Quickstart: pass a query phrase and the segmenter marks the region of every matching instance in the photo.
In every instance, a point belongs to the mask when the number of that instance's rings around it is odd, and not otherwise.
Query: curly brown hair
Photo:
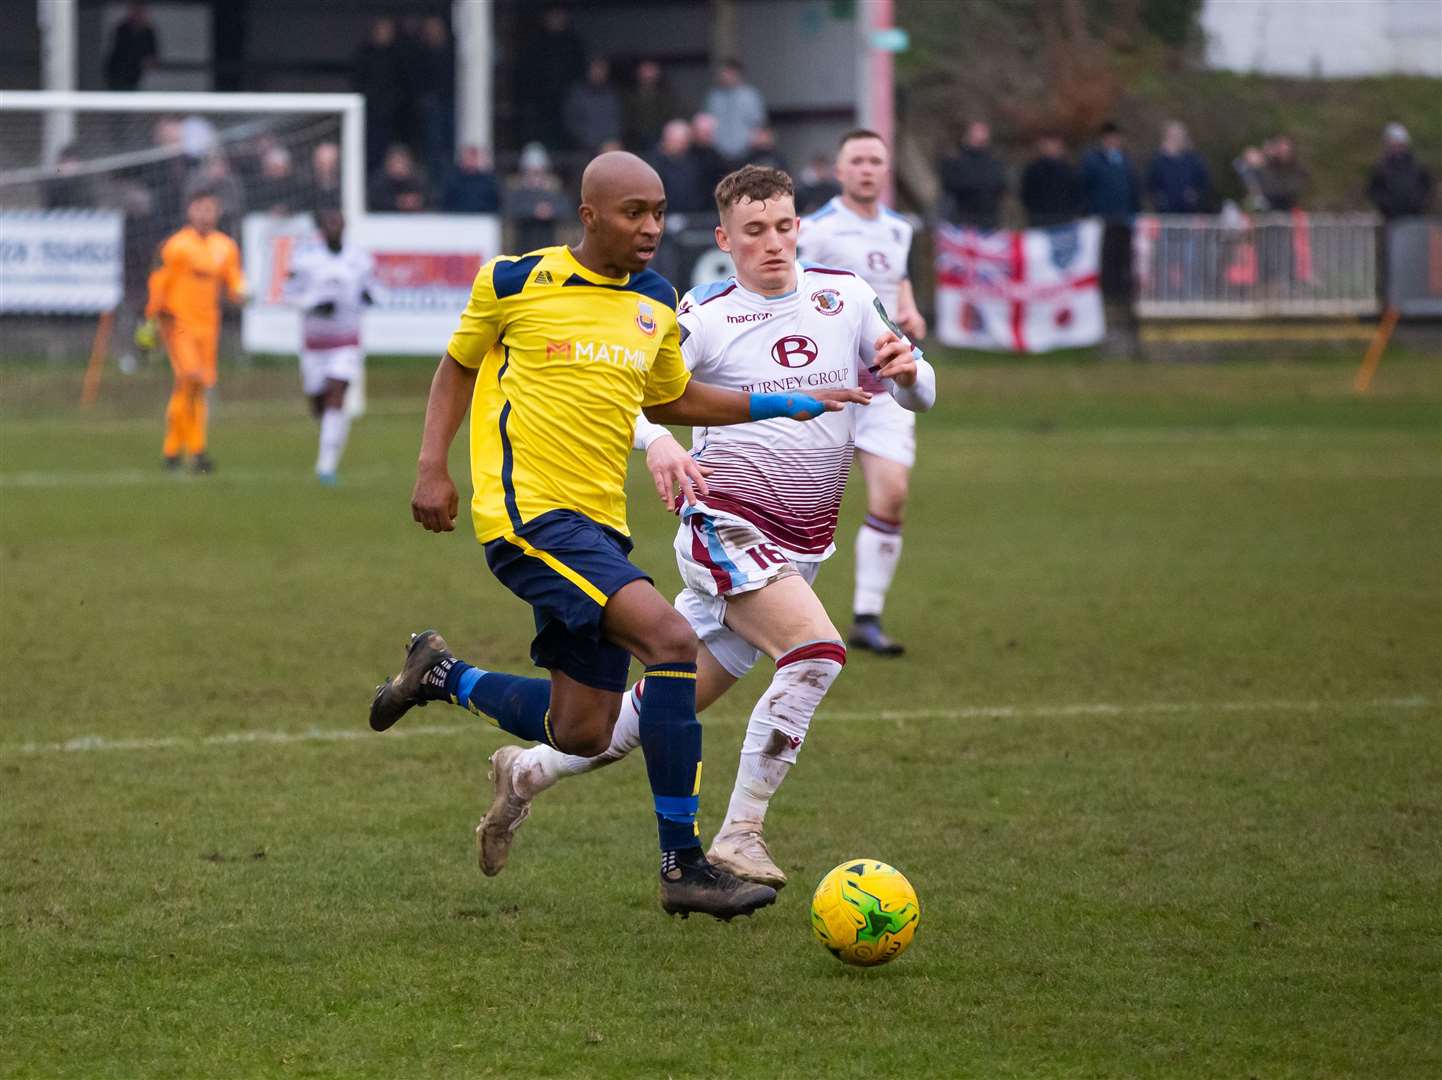
[[[792,179],[784,170],[768,167],[748,164],[722,178],[715,187],[714,195],[719,214],[724,215],[728,209],[743,200],[761,202],[782,196],[794,196],[795,191]]]

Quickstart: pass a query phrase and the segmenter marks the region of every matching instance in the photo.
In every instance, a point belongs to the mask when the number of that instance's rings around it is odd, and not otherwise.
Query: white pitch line
[[[1287,700],[1215,702],[1164,702],[1129,705],[1106,703],[1036,706],[985,706],[943,709],[824,712],[822,720],[848,721],[971,720],[981,719],[1016,720],[1190,714],[1200,712],[1232,713],[1257,712],[1308,713],[1356,709],[1425,709],[1434,704],[1428,697],[1418,696],[1352,702]],[[180,750],[218,746],[275,745],[463,735],[488,729],[484,722],[449,725],[403,725],[381,736],[362,728],[330,729],[313,728],[294,731],[237,731],[198,738],[174,737],[114,739],[98,735],[80,736],[54,743],[32,742],[0,746],[0,755],[31,755],[55,753],[85,753],[111,751]],[[714,720],[744,720],[741,714],[714,716]]]
[[[112,470],[92,472],[59,472],[33,471],[0,473],[0,488],[36,489],[82,487],[181,486],[189,485],[220,486],[233,483],[274,485],[281,484],[314,487],[314,474],[301,467],[290,469],[267,469],[227,468],[212,477],[201,478],[169,473],[157,467],[153,469]],[[345,473],[343,480],[362,483],[382,479],[408,477],[404,470],[379,466],[361,466]]]

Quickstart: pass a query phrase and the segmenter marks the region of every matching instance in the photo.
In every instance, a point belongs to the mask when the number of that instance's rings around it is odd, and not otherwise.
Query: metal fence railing
[[[1137,219],[1134,250],[1138,289],[1138,314],[1144,318],[1234,318],[1367,315],[1379,310],[1377,240],[1379,219],[1373,214],[1310,213],[1299,212],[1220,216],[1148,215]]]

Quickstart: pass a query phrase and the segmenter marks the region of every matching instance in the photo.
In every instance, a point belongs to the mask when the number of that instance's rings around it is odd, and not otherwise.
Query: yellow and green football
[[[811,925],[816,938],[834,955],[845,963],[861,966],[876,966],[893,960],[910,945],[919,923],[920,907],[916,892],[904,875],[887,864],[872,859],[852,859],[837,866],[823,877],[811,900]]]

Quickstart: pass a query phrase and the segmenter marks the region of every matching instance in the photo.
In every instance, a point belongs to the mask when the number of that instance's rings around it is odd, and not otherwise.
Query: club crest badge
[[[832,316],[839,314],[844,307],[844,303],[839,292],[833,289],[822,289],[813,293],[810,298],[816,310],[823,315]]]
[[[649,336],[654,335],[657,326],[652,305],[644,301],[639,301],[636,323],[643,333]]]

